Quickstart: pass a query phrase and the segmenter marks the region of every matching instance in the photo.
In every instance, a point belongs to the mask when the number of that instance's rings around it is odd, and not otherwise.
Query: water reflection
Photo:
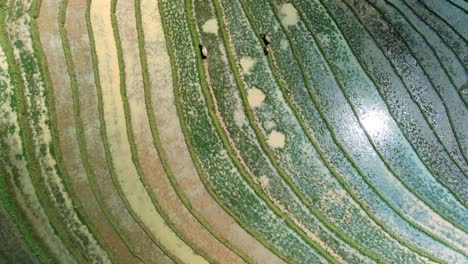
[[[389,123],[390,121],[388,117],[384,112],[377,110],[372,110],[365,113],[362,117],[362,123],[367,132],[372,136],[384,136],[388,134],[389,128]]]

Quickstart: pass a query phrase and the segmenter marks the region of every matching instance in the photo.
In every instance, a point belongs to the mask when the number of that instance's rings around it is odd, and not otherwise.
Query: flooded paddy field
[[[0,263],[305,263],[468,263],[468,30],[468,4],[461,0],[52,0],[6,0],[0,3]]]

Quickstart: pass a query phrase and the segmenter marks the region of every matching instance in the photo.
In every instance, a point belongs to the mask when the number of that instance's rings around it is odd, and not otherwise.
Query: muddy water
[[[289,3],[285,3],[287,4],[283,4],[280,11],[282,18],[282,23],[286,26],[296,26],[299,20],[298,12],[293,5],[294,4]]]
[[[247,90],[247,98],[250,106],[253,108],[261,106],[265,98],[265,95],[260,89],[254,88]]]
[[[275,130],[268,135],[267,143],[273,148],[283,148],[285,144],[285,135],[282,133]]]
[[[203,32],[217,34],[218,32],[219,27],[218,26],[217,20],[213,18],[206,21],[204,25],[202,27]]]
[[[14,45],[16,60],[23,62],[22,76],[24,83],[24,94],[28,112],[29,124],[32,131],[32,144],[35,149],[36,156],[41,172],[40,176],[45,183],[46,188],[56,217],[62,217],[61,226],[69,230],[68,234],[63,231],[63,235],[68,236],[74,240],[88,259],[105,262],[109,261],[107,254],[99,245],[90,231],[82,222],[77,213],[73,208],[73,204],[64,184],[61,174],[57,168],[57,163],[52,148],[44,148],[44,146],[50,146],[55,143],[52,139],[52,132],[50,129],[50,123],[47,102],[47,98],[43,95],[47,94],[46,85],[43,80],[46,77],[41,75],[39,63],[39,59],[36,52],[36,47],[33,47],[31,33],[32,29],[29,22],[31,18],[29,13],[25,13],[15,20],[12,20],[9,30],[11,40],[17,43],[23,41],[23,46]],[[31,9],[32,1],[15,2],[15,6],[24,6],[26,11]],[[29,55],[31,59],[27,65],[24,65],[24,58]]]
[[[256,61],[252,58],[250,57],[242,57],[240,60],[241,67],[244,73],[244,74],[248,74],[254,65]]]

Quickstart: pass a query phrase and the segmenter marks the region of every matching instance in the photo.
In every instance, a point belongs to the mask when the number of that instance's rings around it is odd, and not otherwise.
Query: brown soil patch
[[[66,67],[66,63],[62,47],[59,30],[57,22],[60,2],[48,0],[42,0],[41,15],[38,20],[38,24],[41,35],[42,47],[47,59],[49,71],[54,90],[56,114],[57,127],[59,139],[59,144],[63,158],[63,164],[68,173],[71,190],[74,193],[81,204],[83,213],[88,217],[87,224],[94,226],[96,230],[95,236],[101,238],[106,245],[112,250],[116,260],[123,263],[134,263],[138,261],[129,251],[118,235],[107,220],[105,215],[99,205],[89,184],[86,172],[81,160],[79,146],[77,138],[70,81]]]
[[[143,10],[143,25],[145,33],[145,45],[148,58],[148,67],[152,89],[152,102],[162,145],[166,152],[168,161],[182,190],[195,210],[206,219],[215,232],[222,236],[258,263],[283,263],[280,259],[249,234],[229,215],[220,207],[207,191],[199,177],[188,150],[180,125],[175,104],[170,63],[163,34],[158,32],[163,32],[157,5],[152,5],[150,0],[145,0],[141,2],[149,2]]]
[[[128,202],[138,217],[147,228],[166,250],[179,259],[184,262],[191,263],[206,263],[205,259],[198,255],[183,241],[179,238],[176,234],[168,225],[161,216],[154,205],[140,178],[140,176],[134,163],[130,144],[128,140],[126,120],[120,88],[120,74],[117,53],[111,20],[111,3],[107,2],[93,1],[91,7],[91,19],[95,32],[96,51],[98,58],[98,65],[100,72],[100,80],[101,84],[104,113],[104,117],[106,120],[106,129],[110,150],[113,160],[113,164],[117,172],[117,178],[124,194]],[[129,76],[133,75],[131,71],[137,69],[128,65]],[[121,35],[124,37],[129,33],[124,31]],[[130,19],[135,15],[133,14],[126,19]],[[124,56],[128,55],[124,51]]]
[[[90,164],[94,171],[97,179],[97,187],[100,195],[111,216],[119,230],[123,233],[133,247],[136,253],[151,263],[170,263],[172,262],[151,240],[137,222],[135,222],[115,189],[105,155],[103,141],[101,140],[99,119],[98,112],[98,103],[97,90],[94,81],[94,74],[90,46],[85,20],[86,2],[79,0],[69,0],[68,5],[66,26],[71,48],[80,94],[81,117],[85,128],[83,132],[87,142],[87,152]]]
[[[191,214],[181,202],[166,175],[159,156],[153,142],[145,105],[142,70],[139,55],[138,42],[136,28],[136,22],[132,15],[134,12],[134,4],[130,2],[120,1],[117,7],[117,14],[122,46],[126,68],[126,81],[128,97],[136,145],[139,157],[139,161],[147,182],[153,191],[156,199],[177,230],[181,235],[216,261],[222,263],[239,263],[243,262],[239,257],[232,252],[210,234]]]

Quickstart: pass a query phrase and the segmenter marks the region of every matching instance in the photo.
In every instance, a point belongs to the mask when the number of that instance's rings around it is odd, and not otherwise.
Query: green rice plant
[[[449,25],[456,33],[460,35],[460,37],[467,41],[468,33],[468,29],[466,29],[465,21],[466,11],[458,8],[454,5],[442,3],[441,1],[427,0],[420,0],[419,2],[428,10],[430,11],[440,19]]]
[[[466,39],[465,40],[445,21],[431,12],[430,10],[426,9],[423,3],[419,1],[415,1],[411,2],[407,0],[402,0],[406,6],[410,9],[422,20],[436,32],[443,40],[454,52],[455,56],[457,56],[462,63],[466,70],[468,67],[468,57],[465,51],[464,52]]]
[[[284,158],[286,154],[293,156],[288,159],[292,164],[288,166],[283,164],[284,168],[288,173],[294,183],[300,191],[304,193],[311,203],[317,206],[322,206],[327,203],[327,209],[324,207],[318,209],[327,214],[326,217],[340,229],[351,230],[350,232],[354,232],[362,234],[362,231],[355,231],[363,227],[352,230],[353,226],[348,223],[357,221],[350,221],[345,224],[351,217],[360,217],[359,209],[355,211],[347,209],[348,206],[356,206],[351,202],[340,202],[340,199],[348,199],[345,192],[340,192],[335,194],[332,192],[325,197],[321,195],[332,183],[336,185],[337,183],[335,179],[331,178],[327,171],[328,167],[318,171],[317,165],[310,165],[319,162],[320,158],[313,158],[314,154],[312,149],[305,147],[308,143],[308,138],[303,135],[301,131],[293,126],[303,129],[298,125],[291,126],[291,118],[282,118],[278,117],[281,108],[279,105],[281,102],[277,95],[278,93],[273,90],[267,92],[265,101],[262,106],[255,109],[255,113],[263,124],[269,119],[276,120],[276,127],[285,127],[280,131],[288,131],[289,142],[284,148],[276,152],[281,152],[281,157],[278,153],[277,160],[281,163],[285,164]],[[264,89],[270,81],[266,78],[271,75],[264,71],[258,70],[254,68],[255,73],[245,77],[245,79],[251,78],[258,82],[258,86]],[[232,36],[231,40],[234,44],[238,41],[246,40],[246,33],[248,30],[246,26],[237,23],[230,26],[237,29],[241,28],[243,30],[231,30]],[[385,243],[390,242],[383,239],[376,239],[374,236],[375,241],[365,247],[374,248],[380,243]],[[227,12],[226,17],[239,19],[240,15],[229,15],[230,10],[228,6],[224,6],[223,10]],[[355,235],[351,235],[354,239],[365,240],[362,243],[370,242],[371,236],[361,237]],[[255,47],[251,49],[257,49],[258,45],[253,42],[248,43],[243,43],[244,47]],[[239,48],[243,53],[239,54],[239,51],[236,55],[241,59],[246,53],[245,48]],[[320,203],[320,199],[325,199],[333,197],[332,201],[328,201],[325,203]],[[312,182],[310,178],[313,174],[322,176],[316,179]],[[254,58],[264,58],[260,50]],[[380,227],[373,227],[370,221],[370,229],[379,230]],[[322,175],[329,175],[325,177],[330,179],[325,182]],[[267,106],[275,110],[269,110],[267,113],[265,109]],[[301,159],[300,156],[305,157],[311,157],[307,160]],[[293,132],[297,134],[302,136],[294,137]],[[275,31],[270,31],[270,34],[276,34]],[[257,11],[256,14],[264,14],[265,12],[261,13]],[[343,212],[347,217],[343,219]],[[256,66],[261,64],[258,60]],[[268,106],[270,103],[276,106]],[[408,253],[404,253],[403,256],[407,256]],[[264,112],[261,115],[257,112]],[[255,86],[250,83],[250,87]],[[315,170],[317,174],[311,172]],[[287,128],[284,126],[290,124]],[[333,190],[338,187],[332,187]],[[306,179],[304,175],[308,175]],[[362,225],[362,221],[358,222]],[[288,68],[289,72],[292,69]],[[268,100],[269,97],[273,99]],[[403,252],[407,251],[403,249]]]
[[[254,131],[250,128],[235,81],[227,60],[222,38],[217,32],[206,31],[207,25],[216,21],[213,7],[204,2],[195,1],[195,17],[197,18],[198,32],[201,42],[210,50],[210,55],[205,65],[211,95],[215,104],[217,115],[222,121],[224,133],[228,133],[230,143],[236,151],[240,159],[248,169],[249,177],[253,177],[254,182],[262,189],[269,198],[277,203],[281,211],[300,225],[305,231],[314,233],[309,236],[328,251],[333,252],[339,252],[340,257],[333,255],[338,258],[342,257],[350,261],[364,262],[368,260],[344,243],[334,234],[329,231],[301,202],[279,174],[263,152],[262,146],[258,142]]]
[[[463,224],[462,212],[460,203],[456,202],[444,214],[440,214],[441,206],[446,207],[447,203],[440,202],[435,205],[427,202],[427,200],[418,193],[412,191],[411,186],[415,184],[414,180],[409,184],[405,180],[411,170],[425,170],[425,167],[420,166],[415,168],[401,167],[401,165],[411,161],[399,161],[403,164],[396,164],[394,157],[387,157],[386,151],[396,151],[395,155],[407,154],[417,161],[417,157],[410,147],[404,139],[399,143],[400,149],[395,149],[394,146],[389,146],[385,143],[390,139],[398,138],[402,137],[401,133],[395,123],[391,120],[384,104],[381,105],[378,92],[372,87],[375,85],[362,68],[358,67],[352,70],[346,70],[353,64],[344,63],[338,59],[347,61],[349,60],[357,62],[353,55],[346,57],[341,56],[337,53],[340,49],[345,51],[350,48],[344,46],[340,47],[335,45],[324,45],[323,42],[328,43],[330,37],[323,36],[320,46],[327,54],[332,62],[332,70],[336,76],[340,78],[339,87],[345,97],[356,117],[359,117],[358,121],[359,127],[365,128],[364,135],[372,148],[372,155],[377,154],[384,168],[393,175],[409,194],[407,197],[401,196],[397,198],[411,199],[421,204],[417,209],[427,211],[426,215],[427,223],[432,221],[431,225],[437,225],[441,224],[459,235],[461,234],[458,230],[449,227],[452,225],[458,228]],[[384,123],[382,130],[386,133],[378,133],[374,128],[375,123],[370,121],[376,118]],[[327,34],[331,31],[317,27],[312,28],[308,28],[312,31],[318,31],[320,35]],[[305,10],[310,11],[313,5],[309,3],[300,2],[301,9],[305,7]],[[442,198],[450,200],[455,200],[448,192],[442,188],[441,191],[446,193]],[[315,17],[314,13],[307,13],[307,20],[311,19]],[[364,106],[369,104],[372,101],[372,108],[363,109]],[[374,162],[365,166],[375,166],[379,163]],[[445,220],[435,221],[436,217],[442,217]],[[351,87],[356,85],[362,89],[351,89]],[[418,214],[413,220],[421,218],[422,214]],[[390,187],[386,186],[384,191],[390,191]],[[453,219],[460,219],[459,223]],[[406,208],[400,204],[400,208]],[[402,153],[404,149],[409,150]],[[418,179],[424,181],[429,179]],[[365,152],[361,151],[360,156]],[[354,147],[354,151],[358,150]]]
[[[22,69],[21,80],[25,84],[16,86],[25,103],[21,106],[28,110],[25,117],[29,117],[29,125],[25,119],[20,121],[24,129],[26,138],[25,142],[27,158],[31,165],[30,170],[35,170],[29,174],[34,176],[35,185],[40,187],[45,193],[38,192],[42,201],[49,199],[45,205],[46,210],[53,221],[55,228],[61,229],[59,233],[67,244],[77,243],[72,249],[76,258],[79,254],[76,249],[80,248],[87,252],[90,258],[99,258],[106,254],[101,255],[100,248],[85,225],[83,226],[80,217],[73,208],[68,195],[64,194],[66,191],[60,176],[54,156],[55,147],[52,141],[53,136],[49,129],[50,121],[48,115],[48,92],[43,81],[45,71],[39,63],[40,54],[37,47],[38,37],[34,33],[36,26],[35,21],[30,18],[38,16],[37,2],[25,1],[18,1],[11,4],[11,12],[6,14],[5,21],[9,39],[12,44],[15,57]],[[65,225],[60,225],[57,219],[60,214],[61,219],[66,219],[66,227],[69,231],[64,231]],[[86,237],[85,241],[77,237]]]
[[[283,263],[465,263],[467,258],[466,180],[468,164],[467,128],[467,65],[465,15],[468,5],[461,0],[374,0],[370,1],[278,0],[112,0],[108,1],[50,0],[9,0],[0,3],[0,199],[29,247],[42,263],[129,262],[156,263]],[[9,258],[5,250],[0,250],[0,263]]]
[[[394,31],[386,22],[386,18],[381,18],[381,24],[390,30],[385,30],[386,34],[381,33],[374,28],[368,28],[371,34],[370,39],[374,39],[381,48],[392,67],[392,71],[396,73],[413,100],[419,109],[415,111],[415,115],[422,111],[424,121],[429,125],[429,129],[424,128],[424,124],[418,126],[422,130],[435,133],[436,139],[431,143],[416,145],[417,140],[408,139],[414,147],[416,152],[421,151],[434,145],[430,151],[426,151],[426,155],[418,155],[425,163],[432,175],[446,183],[445,174],[449,174],[453,178],[458,178],[463,169],[461,164],[466,164],[461,151],[462,142],[466,141],[464,135],[456,132],[460,132],[464,129],[459,129],[461,125],[454,125],[453,118],[464,119],[462,110],[466,110],[463,102],[447,77],[440,68],[436,68],[438,61],[431,55],[429,51],[425,51],[422,43],[417,45],[417,49],[412,48],[400,40],[398,32]],[[431,170],[431,163],[443,163],[443,154],[448,155],[448,161],[454,169],[442,171],[439,175]],[[373,21],[379,17],[375,16],[376,11],[371,7],[362,6],[366,13],[373,14],[368,18]],[[460,192],[452,183],[451,186],[460,201]],[[395,119],[404,133],[405,131],[404,124]],[[406,130],[405,137],[411,136],[418,137],[417,131],[408,135]],[[409,58],[414,58],[419,62],[415,67]],[[426,161],[428,156],[434,156],[432,160]],[[392,12],[388,11],[386,17],[392,16]],[[394,104],[388,103],[391,111]],[[421,141],[428,141],[429,139],[422,138]],[[375,82],[382,82],[378,77]],[[391,41],[387,36],[393,36]],[[428,62],[432,58],[436,61]],[[354,6],[358,9],[362,7]]]
[[[10,63],[6,53],[6,45],[3,30],[0,30],[0,113],[0,145],[1,149],[0,160],[0,201],[13,224],[17,227],[20,234],[31,252],[40,263],[51,263],[53,259],[51,250],[46,247],[43,239],[31,225],[37,226],[36,222],[32,223],[30,216],[25,213],[24,199],[29,196],[23,196],[30,182],[25,183],[27,175],[21,175],[17,165],[24,164],[24,156],[19,151],[19,147],[12,149],[12,145],[16,142],[21,144],[19,126],[17,122],[17,102],[13,87],[14,81]],[[3,25],[4,10],[0,10],[0,25]],[[29,192],[30,201],[34,199]],[[13,177],[8,176],[8,170]],[[49,226],[41,226],[45,229]],[[52,237],[56,234],[49,234]],[[40,215],[41,211],[36,213]],[[29,203],[34,205],[34,202]]]
[[[410,51],[420,64],[422,70],[429,80],[432,86],[437,93],[440,99],[448,118],[449,124],[455,138],[455,143],[452,137],[452,152],[444,146],[445,150],[458,168],[463,172],[468,167],[464,149],[468,145],[466,142],[466,132],[468,128],[463,122],[455,122],[455,120],[464,120],[468,114],[466,107],[457,88],[464,84],[465,72],[458,74],[453,74],[450,69],[457,69],[456,72],[461,72],[463,68],[460,64],[456,66],[458,60],[446,56],[445,48],[438,45],[434,48],[426,37],[393,5],[383,1],[378,1],[372,6],[379,9],[385,20],[394,26],[398,34],[404,41]],[[439,161],[435,160],[432,155],[426,154],[426,156],[433,159],[424,163],[429,167],[436,166],[433,170],[438,171],[438,163],[445,163],[443,158]],[[461,172],[455,172],[448,174],[451,176],[459,174]],[[452,190],[458,188],[455,186],[449,186]],[[446,64],[453,65],[449,70]],[[439,55],[441,52],[444,57],[443,60]],[[422,112],[427,115],[431,116],[431,113]],[[452,185],[448,181],[445,185]],[[437,138],[441,136],[436,133]],[[445,175],[447,172],[440,172]],[[426,149],[421,147],[422,150]]]
[[[253,263],[254,260],[235,246],[228,240],[218,233],[214,229],[206,219],[196,209],[192,207],[188,198],[184,193],[179,185],[172,169],[169,164],[166,153],[162,145],[157,126],[154,111],[152,104],[152,94],[151,87],[158,87],[165,84],[157,83],[151,83],[149,68],[154,65],[148,65],[148,60],[145,48],[145,33],[144,28],[148,29],[148,25],[144,25],[145,21],[142,14],[142,8],[149,8],[145,5],[149,2],[137,0],[135,3],[135,7],[136,21],[138,33],[138,40],[142,72],[146,109],[152,136],[157,153],[159,155],[161,163],[168,178],[175,192],[185,207],[208,232],[230,250],[232,251],[247,263]],[[164,32],[160,32],[158,37],[164,37]]]
[[[280,218],[276,212],[272,212],[267,204],[259,199],[256,192],[250,188],[244,180],[245,175],[241,175],[238,170],[239,167],[224,148],[225,143],[213,126],[210,119],[208,110],[204,104],[203,94],[200,86],[198,74],[203,74],[200,59],[198,63],[198,70],[194,51],[185,18],[184,7],[180,1],[161,1],[163,22],[170,45],[170,53],[174,62],[174,76],[177,80],[175,91],[180,117],[183,122],[183,127],[196,164],[203,173],[205,182],[210,188],[214,197],[222,201],[222,205],[250,232],[254,232],[259,240],[267,246],[266,242],[271,244],[270,248],[290,259],[300,262],[315,261],[323,262],[324,260],[306,243]],[[291,243],[297,243],[294,249],[285,245]]]
[[[309,128],[313,127],[319,133],[313,133],[318,137],[322,139],[327,129],[324,124],[320,124],[322,120],[316,118],[317,115],[314,109],[310,109],[311,104],[303,95],[303,85],[298,80],[303,78],[294,75],[294,73],[291,62],[293,58],[287,56],[289,48],[287,45],[285,37],[277,34],[274,29],[275,27],[266,16],[269,12],[262,10],[265,5],[257,1],[254,3],[249,3],[248,8],[253,8],[254,19],[259,14],[258,22],[265,32],[275,32],[273,37],[276,41],[272,43],[275,58],[278,58],[278,63],[282,76],[289,85],[292,94],[294,94],[293,98],[294,104],[299,104],[302,111],[307,118],[303,120]],[[355,175],[356,171],[350,168],[348,164],[344,169],[342,164],[338,165],[344,170],[342,174],[348,182],[351,181],[351,187],[360,189],[359,198],[355,199],[358,203],[361,198],[366,202],[372,204],[372,212],[378,212],[379,219],[387,219],[390,217],[395,220],[389,222],[394,231],[392,236],[398,238],[397,234],[401,234],[404,229],[405,238],[417,244],[426,243],[425,247],[419,244],[419,248],[425,250],[427,244],[441,248],[441,245],[431,239],[421,239],[425,234],[413,228],[410,224],[406,223],[406,218],[401,219],[398,211],[394,212],[394,206],[389,208],[383,205],[379,199],[380,195],[369,193],[369,188],[365,182],[359,181],[360,175]],[[292,38],[300,39],[300,36],[308,35],[307,33],[298,31],[297,27],[291,27],[292,34]],[[345,159],[341,154],[336,153],[329,159],[335,162]],[[307,46],[310,41],[298,40],[299,45]],[[330,150],[330,144],[325,141],[324,147],[332,152],[336,152],[336,150]],[[380,224],[386,226],[388,232],[388,224],[383,224],[382,220],[379,220]],[[436,251],[439,252],[447,252],[447,249]],[[303,49],[301,54],[307,54]],[[321,105],[316,100],[314,104]],[[254,8],[258,2],[257,10]],[[449,249],[448,254],[453,254]],[[329,142],[330,139],[323,139]],[[295,50],[294,43],[292,49]],[[414,238],[419,236],[419,240]],[[365,209],[368,205],[364,204]]]
[[[365,187],[366,183],[373,187],[372,183],[370,183],[364,178],[364,183],[360,178],[366,176],[357,168],[356,168],[360,175],[357,175],[353,168],[349,168],[350,165],[355,167],[356,165],[353,160],[347,157],[352,163],[348,165],[341,164],[340,159],[342,162],[344,158],[336,152],[336,150],[330,149],[330,144],[323,144],[322,146],[326,148],[326,153],[334,153],[329,159],[339,166],[346,181],[348,181],[353,189],[359,188],[359,197],[368,204],[386,226],[390,225],[397,234],[404,234],[406,241],[414,241],[410,243],[422,244],[425,246],[419,245],[418,248],[425,249],[427,244],[431,244],[433,246],[440,247],[436,241],[432,241],[432,239],[422,239],[420,235],[425,235],[412,227],[413,223],[410,224],[406,223],[407,218],[400,219],[401,214],[390,204],[377,192],[378,196],[369,192],[368,187]],[[301,38],[308,32],[302,32],[297,28],[301,26],[299,25],[296,27],[290,27],[292,39],[297,39],[297,44],[293,45],[304,46],[299,52],[304,53],[310,53],[310,51],[306,52],[305,49],[309,48],[306,43],[311,42]],[[312,127],[317,126],[320,120],[310,120],[310,118],[305,121]],[[319,127],[319,128],[314,129],[321,132],[315,134],[318,138],[323,138],[325,129]],[[379,197],[383,198],[386,204],[390,206],[390,208],[381,205],[381,201],[379,201]],[[334,139],[338,146],[348,155],[342,145]],[[307,109],[307,102],[300,103],[303,109]],[[322,79],[316,78],[321,82],[323,79],[323,73],[316,75],[321,77]],[[333,137],[336,137],[334,129],[327,124],[334,135]],[[305,112],[305,115],[310,117],[314,115]],[[439,250],[436,252],[447,252],[446,250]],[[390,217],[395,220],[388,221],[389,216]],[[289,67],[285,72],[290,72]],[[453,252],[448,251],[449,254],[453,254]],[[275,50],[279,50],[278,46]],[[300,98],[299,94],[296,98]],[[316,105],[320,105],[318,101]],[[328,118],[324,117],[324,121]],[[313,65],[317,64],[315,61]],[[322,100],[321,103],[326,102]],[[340,123],[336,126],[339,127]],[[401,230],[407,230],[404,232]],[[297,99],[301,102],[302,100]]]
[[[349,155],[346,149],[337,137],[337,133],[343,122],[336,123],[336,130],[332,125],[333,121],[321,112],[319,118],[314,107],[321,109],[325,100],[318,101],[314,91],[310,90],[311,99],[314,104],[310,104],[309,96],[302,91],[303,87],[309,85],[298,82],[299,77],[294,77],[290,61],[293,59],[285,57],[284,42],[281,38],[277,41],[272,43],[275,57],[278,63],[279,69],[283,77],[290,86],[292,98],[302,115],[308,117],[302,120],[311,134],[319,140],[320,147],[324,148],[328,160],[330,160],[338,171],[337,178],[343,177],[345,188],[351,193],[356,192],[359,198],[354,199],[365,209],[370,209],[369,216],[376,215],[373,219],[395,238],[405,245],[424,255],[428,247],[438,248],[437,253],[454,254],[454,252],[446,248],[438,242],[430,238],[422,238],[427,235],[414,227],[413,223],[408,223],[406,218],[388,202],[367,178],[365,174],[357,167],[355,162]],[[297,26],[288,27],[291,48],[302,68],[304,67],[302,60],[308,63],[308,58],[302,58],[301,54],[314,54],[309,43],[313,42],[313,39],[305,38],[309,34],[299,20]],[[325,88],[330,86],[324,74],[317,72],[316,77],[310,76],[310,80],[317,86],[323,84]],[[320,65],[316,61],[309,65]],[[263,17],[260,21],[268,21]],[[319,54],[312,58],[318,58]],[[400,235],[405,239],[399,239]],[[411,243],[406,243],[405,240]]]
[[[456,189],[451,188],[453,189],[458,196],[457,195],[454,197],[459,198],[460,203],[464,203],[463,198],[463,191],[458,188],[464,189],[462,187],[467,185],[466,180],[462,172],[460,171],[456,171],[448,169],[440,173],[439,177],[444,178],[448,174],[455,181],[457,185],[460,185],[460,187],[455,187]],[[427,198],[427,200],[434,201],[440,199],[440,197],[436,198],[430,196],[434,196],[434,194],[430,192],[428,192],[423,194],[424,197],[430,197],[432,198]],[[455,203],[454,203],[452,198],[452,200],[446,199],[442,199],[443,201],[448,200],[448,205],[444,206],[447,208],[451,206],[453,207]],[[432,187],[426,187],[426,191],[428,189],[434,190],[438,190],[436,193],[441,194],[445,194],[445,192],[440,192],[437,188],[430,186]],[[425,177],[426,182],[435,181],[430,177]],[[455,100],[451,100],[452,104],[452,106],[456,106],[457,101]],[[422,185],[423,183],[425,181],[419,180],[416,185]],[[432,151],[431,155],[436,155],[435,151]],[[452,184],[448,186],[454,186],[456,185],[452,183]],[[466,223],[460,222],[462,226]],[[411,180],[406,180],[407,182],[411,182]],[[460,99],[459,103],[463,104]],[[431,131],[432,127],[427,130]],[[438,162],[435,160],[431,161],[434,162]],[[465,108],[462,106],[460,106],[460,108]],[[440,157],[439,160],[443,160]],[[433,205],[437,203],[433,202]],[[429,185],[427,184],[429,183],[424,183],[425,184]],[[397,46],[396,44],[393,46]],[[400,53],[404,53],[403,51]],[[423,188],[423,190],[421,192],[425,190]],[[378,78],[377,81],[379,81]]]
[[[432,27],[414,13],[412,9],[407,6],[403,0],[399,0],[384,1],[386,5],[390,6],[389,9],[394,8],[414,29],[424,40],[430,48],[431,48],[438,59],[441,65],[447,73],[449,77],[456,87],[461,87],[465,82],[465,70],[461,60],[456,55],[452,49],[446,44],[437,31],[434,31]],[[379,1],[374,3],[377,5],[382,6]]]

